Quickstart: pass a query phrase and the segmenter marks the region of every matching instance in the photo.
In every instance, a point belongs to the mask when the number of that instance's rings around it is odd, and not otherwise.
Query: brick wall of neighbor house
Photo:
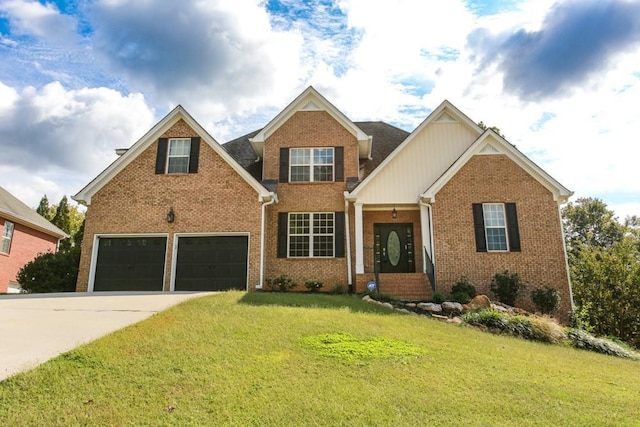
[[[452,285],[464,274],[473,284],[479,293],[489,293],[489,285],[494,274],[506,270],[517,272],[528,285],[518,304],[527,309],[534,309],[529,295],[533,289],[548,286],[558,289],[561,295],[561,307],[556,314],[562,321],[567,321],[570,308],[569,286],[558,205],[549,191],[505,155],[476,155],[444,186],[436,196],[433,206],[433,214],[436,260],[436,271],[439,290],[449,294]],[[515,202],[516,206],[522,252],[476,252],[472,203]]]
[[[344,192],[346,188],[346,177],[358,177],[358,149],[356,138],[324,111],[298,111],[271,135],[266,140],[264,146],[264,179],[279,179],[279,159],[281,147],[344,147],[344,182],[313,183],[279,183],[277,191],[279,203],[268,207],[268,219],[266,249],[266,262],[265,279],[271,279],[285,273],[300,285],[295,290],[304,290],[304,282],[308,280],[318,280],[323,282],[325,290],[332,290],[336,284],[347,285],[347,256],[340,258],[289,259],[277,257],[278,229],[278,212],[344,212]]]
[[[157,140],[93,196],[91,205],[87,209],[84,236],[77,287],[77,291],[87,291],[92,249],[95,233],[165,233],[169,233],[164,289],[169,290],[174,233],[249,232],[249,286],[253,289],[259,280],[261,205],[256,191],[248,184],[203,140],[200,149],[198,172],[193,174],[155,174]],[[191,137],[198,135],[181,119],[161,137]],[[166,215],[170,207],[174,210],[176,218],[173,224],[167,224]]]
[[[14,225],[13,237],[9,254],[0,253],[0,293],[6,293],[9,283],[16,283],[16,276],[19,270],[26,264],[34,259],[38,254],[56,251],[58,239],[54,237],[12,221]],[[0,218],[0,234],[4,229],[5,218]]]

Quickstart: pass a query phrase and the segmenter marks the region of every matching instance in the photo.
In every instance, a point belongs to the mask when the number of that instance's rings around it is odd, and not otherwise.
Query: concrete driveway
[[[155,292],[135,293],[95,292],[93,293],[66,293],[44,294],[0,295],[0,381],[14,374],[34,367],[64,352],[147,318],[154,314],[186,300],[212,294],[208,292]]]

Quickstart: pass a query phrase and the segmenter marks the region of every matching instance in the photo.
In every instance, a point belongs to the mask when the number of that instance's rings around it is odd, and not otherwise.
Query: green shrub
[[[510,273],[508,269],[501,273],[496,273],[493,278],[490,288],[491,292],[495,295],[498,301],[511,306],[515,306],[516,301],[520,293],[525,289],[526,285],[521,280],[518,273]]]
[[[549,314],[558,308],[560,301],[560,294],[558,290],[547,286],[543,289],[537,289],[531,292],[531,297],[533,302],[541,313],[545,314]]]
[[[446,301],[446,297],[443,293],[439,292],[434,292],[432,295],[432,302],[437,303],[435,304],[440,304]]]
[[[480,310],[482,311],[468,312],[463,314],[461,319],[465,322],[472,325],[481,325],[502,331],[506,330],[506,323],[507,323],[505,315],[495,310]]]
[[[530,318],[525,316],[519,315],[514,316],[505,316],[505,329],[504,331],[512,335],[521,337],[527,339],[533,339],[532,323]]]
[[[70,292],[75,291],[79,265],[80,253],[80,248],[76,247],[65,251],[60,251],[56,253],[47,253],[39,255],[20,269],[17,275],[17,280],[20,285],[26,292],[31,293]]]
[[[465,304],[469,302],[472,298],[476,296],[476,290],[474,286],[469,282],[466,276],[461,276],[460,280],[453,286],[451,291],[453,300],[460,303]]]
[[[289,277],[283,274],[274,279],[266,279],[267,284],[271,289],[272,291],[276,291],[285,292],[296,287],[297,283],[293,282]]]
[[[567,335],[573,347],[581,349],[589,350],[604,354],[616,356],[625,358],[638,359],[638,355],[633,352],[610,340],[602,338],[595,337],[585,331],[578,329],[569,329]]]
[[[306,281],[304,284],[305,287],[311,292],[315,292],[322,288],[323,287],[323,283],[319,281]]]
[[[379,292],[369,292],[368,295],[373,299],[383,302],[391,302],[389,303],[398,302],[398,298],[390,294],[383,293]]]

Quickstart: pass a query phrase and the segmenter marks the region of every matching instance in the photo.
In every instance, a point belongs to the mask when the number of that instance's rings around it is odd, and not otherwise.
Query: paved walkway
[[[126,293],[104,292],[74,293],[0,295],[0,381],[16,373],[30,369],[62,353],[112,332],[138,322],[181,302],[193,298],[211,294],[206,292],[166,292]]]

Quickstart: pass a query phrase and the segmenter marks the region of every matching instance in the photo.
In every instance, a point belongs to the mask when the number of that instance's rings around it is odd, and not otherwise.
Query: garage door
[[[246,290],[247,278],[248,236],[199,236],[197,237],[178,237],[175,286],[175,291],[217,291],[233,289]]]
[[[163,291],[163,286],[167,237],[104,238],[100,237],[98,241],[98,251],[93,291]]]

